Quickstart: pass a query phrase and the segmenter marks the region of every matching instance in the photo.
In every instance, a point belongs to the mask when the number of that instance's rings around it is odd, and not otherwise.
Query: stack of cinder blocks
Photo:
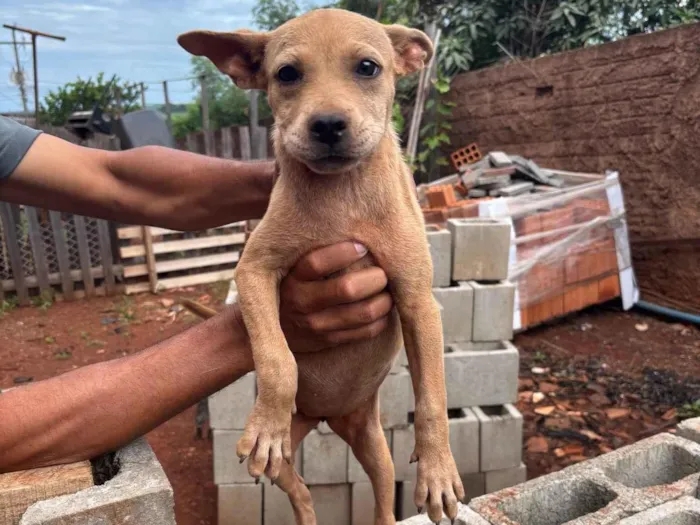
[[[664,525],[688,525],[700,523],[699,481],[700,477],[700,418],[680,423],[676,434],[661,434],[535,480],[479,498],[461,508],[456,523],[460,525]],[[425,515],[406,520],[402,525],[430,525],[430,521]]]
[[[430,225],[427,232],[434,269],[434,294],[441,308],[445,346],[445,363],[451,447],[469,499],[525,481],[525,468],[522,462],[522,417],[511,403],[517,401],[518,351],[510,342],[513,332],[514,286],[506,281],[511,243],[511,222],[491,219],[457,219],[450,221],[448,230]],[[268,483],[255,484],[248,474],[246,464],[239,464],[235,449],[255,400],[255,375],[250,374],[209,398],[210,417],[214,443],[214,479],[218,489],[219,525],[295,525],[294,516],[286,494]],[[369,479],[347,445],[324,423],[305,437],[295,458],[295,466],[311,491],[319,524],[366,525],[373,523],[374,497]],[[415,515],[413,500],[417,466],[409,463],[415,440],[413,425],[414,398],[406,355],[403,351],[380,389],[381,420],[394,462],[397,485],[397,518]]]

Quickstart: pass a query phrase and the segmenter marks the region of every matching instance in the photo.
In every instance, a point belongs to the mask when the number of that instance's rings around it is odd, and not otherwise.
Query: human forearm
[[[244,329],[231,308],[223,314],[133,356],[85,367],[42,382],[18,388],[0,395],[0,472],[25,469],[92,458],[104,452],[113,450],[144,434],[201,399],[217,391],[254,368]]]
[[[196,230],[242,220],[260,218],[266,209],[273,183],[274,162],[246,162],[208,157],[161,147],[146,147],[120,152],[111,152],[80,147],[44,133],[39,136],[13,174],[0,184],[0,200],[37,206],[135,224],[144,224],[180,230]]]
[[[274,173],[274,162],[247,162],[209,157],[160,147],[148,147],[110,154],[108,164],[109,170],[127,191],[133,191],[133,199],[126,214],[138,217],[140,213],[145,213],[138,222],[185,230],[196,230],[242,220],[261,218],[266,210],[272,188]],[[153,208],[151,212],[145,203],[162,201],[162,206]]]

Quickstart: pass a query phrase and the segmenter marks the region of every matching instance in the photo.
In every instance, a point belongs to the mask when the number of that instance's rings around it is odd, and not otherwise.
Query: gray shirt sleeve
[[[41,131],[30,128],[19,123],[9,118],[0,116],[0,181],[10,176],[21,161]]]

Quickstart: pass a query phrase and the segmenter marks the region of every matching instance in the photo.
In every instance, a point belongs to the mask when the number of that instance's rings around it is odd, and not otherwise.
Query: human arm
[[[210,157],[157,146],[148,146],[125,151],[108,151],[83,147],[44,133],[38,136],[10,177],[0,182],[0,200],[69,212],[133,224],[144,224],[185,231],[199,230],[238,221],[262,217],[267,207],[276,167],[272,161],[248,162]]]
[[[215,317],[137,354],[77,369],[47,380],[17,388],[0,395],[0,472],[25,469],[87,459],[117,448],[146,433],[203,398],[209,396],[253,369],[253,363],[244,326],[234,305]],[[373,336],[386,326],[388,313],[392,306],[390,295],[384,290],[386,280],[374,268],[326,279],[334,270],[347,267],[365,255],[351,243],[342,243],[312,252],[301,259],[289,276],[283,280],[281,292],[281,319],[293,353],[326,349],[345,341],[364,339]]]

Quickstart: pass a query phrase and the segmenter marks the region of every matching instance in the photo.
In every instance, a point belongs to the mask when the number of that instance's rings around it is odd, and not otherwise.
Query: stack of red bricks
[[[545,250],[566,237],[567,233],[555,234],[524,242],[517,242],[517,261],[526,261],[545,253],[541,258],[518,282],[520,300],[521,324],[524,328],[619,297],[620,291],[616,246],[612,230],[604,225],[595,229],[582,240],[572,244],[563,243],[560,249]],[[560,208],[532,214],[515,220],[514,225],[517,239],[547,232],[552,232],[588,222],[597,217],[605,217],[610,213],[608,201],[603,198],[579,198]]]
[[[493,197],[473,198],[465,198],[467,192],[461,193],[463,186],[460,181],[455,184],[445,184],[427,187],[425,193],[426,205],[422,208],[425,220],[427,224],[433,224],[444,225],[449,218],[466,218],[478,216],[478,203],[485,200],[489,200]]]

